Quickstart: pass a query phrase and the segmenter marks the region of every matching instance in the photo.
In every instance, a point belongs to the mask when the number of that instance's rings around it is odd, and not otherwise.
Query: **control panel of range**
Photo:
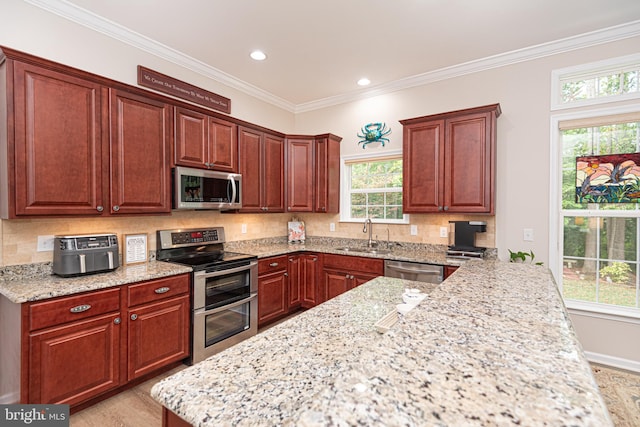
[[[185,246],[193,246],[205,244],[215,244],[224,243],[224,229],[221,227],[216,227],[212,228],[177,230],[162,230],[158,231],[158,240],[162,249],[175,248]]]

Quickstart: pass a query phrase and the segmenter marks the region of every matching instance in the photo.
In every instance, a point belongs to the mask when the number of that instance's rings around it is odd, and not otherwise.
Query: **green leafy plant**
[[[533,251],[525,252],[521,251],[515,252],[509,249],[510,257],[510,262],[528,262],[532,264],[539,265],[543,265],[543,262],[535,262],[534,264],[535,255]]]
[[[632,271],[628,264],[621,262],[615,262],[610,265],[600,269],[600,275],[604,278],[609,277],[613,282],[618,283],[623,283],[627,281]]]

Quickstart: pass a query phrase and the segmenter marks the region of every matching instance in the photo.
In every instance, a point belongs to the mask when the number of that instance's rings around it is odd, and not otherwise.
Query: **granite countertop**
[[[14,303],[22,303],[40,300],[122,285],[185,273],[190,273],[192,268],[163,262],[152,261],[147,263],[122,266],[111,272],[64,278],[52,274],[50,263],[37,264],[5,268],[0,275],[0,293]]]
[[[436,285],[379,277],[263,332],[254,337],[181,371],[154,385],[151,392],[153,398],[195,426],[242,425],[324,426],[331,425],[483,426],[494,425],[559,426],[613,426],[550,272],[544,267],[495,261],[470,261],[442,284]],[[406,315],[388,332],[381,334],[375,331],[373,324],[400,303],[404,287],[417,287],[429,296]]]
[[[191,268],[163,262],[151,261],[151,262],[120,267],[112,272],[67,278],[55,276],[51,271],[51,263],[43,263],[5,267],[0,269],[0,293],[16,304],[68,295],[157,278],[191,272]],[[363,241],[356,239],[310,238],[303,244],[289,244],[284,237],[225,243],[225,250],[247,253],[261,258],[303,251],[362,256],[374,258],[404,260],[446,265],[461,265],[464,261],[446,258],[446,246],[403,243],[393,243],[388,253],[379,253],[347,252],[339,248],[364,246]]]

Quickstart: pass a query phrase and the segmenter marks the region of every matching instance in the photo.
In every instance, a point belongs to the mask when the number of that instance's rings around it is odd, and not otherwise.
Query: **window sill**
[[[640,324],[640,310],[633,308],[620,307],[611,305],[590,303],[574,300],[565,300],[565,304],[569,313],[591,317],[636,324]]]

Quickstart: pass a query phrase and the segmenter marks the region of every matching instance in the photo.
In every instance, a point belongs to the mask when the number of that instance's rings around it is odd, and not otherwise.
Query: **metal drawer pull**
[[[272,267],[276,267],[280,264],[276,262],[272,262],[274,263],[270,263],[269,266]]]
[[[120,317],[118,317],[114,319],[114,324],[118,325],[119,323],[120,325],[121,321]]]
[[[157,294],[162,294],[168,292],[170,289],[170,287],[161,287],[156,289],[153,291]]]
[[[70,310],[71,313],[81,313],[86,311],[90,309],[91,307],[91,305],[85,304],[84,305],[80,305],[72,308]]]
[[[130,318],[131,318],[132,321],[134,321],[138,318],[137,314],[131,314]]]

